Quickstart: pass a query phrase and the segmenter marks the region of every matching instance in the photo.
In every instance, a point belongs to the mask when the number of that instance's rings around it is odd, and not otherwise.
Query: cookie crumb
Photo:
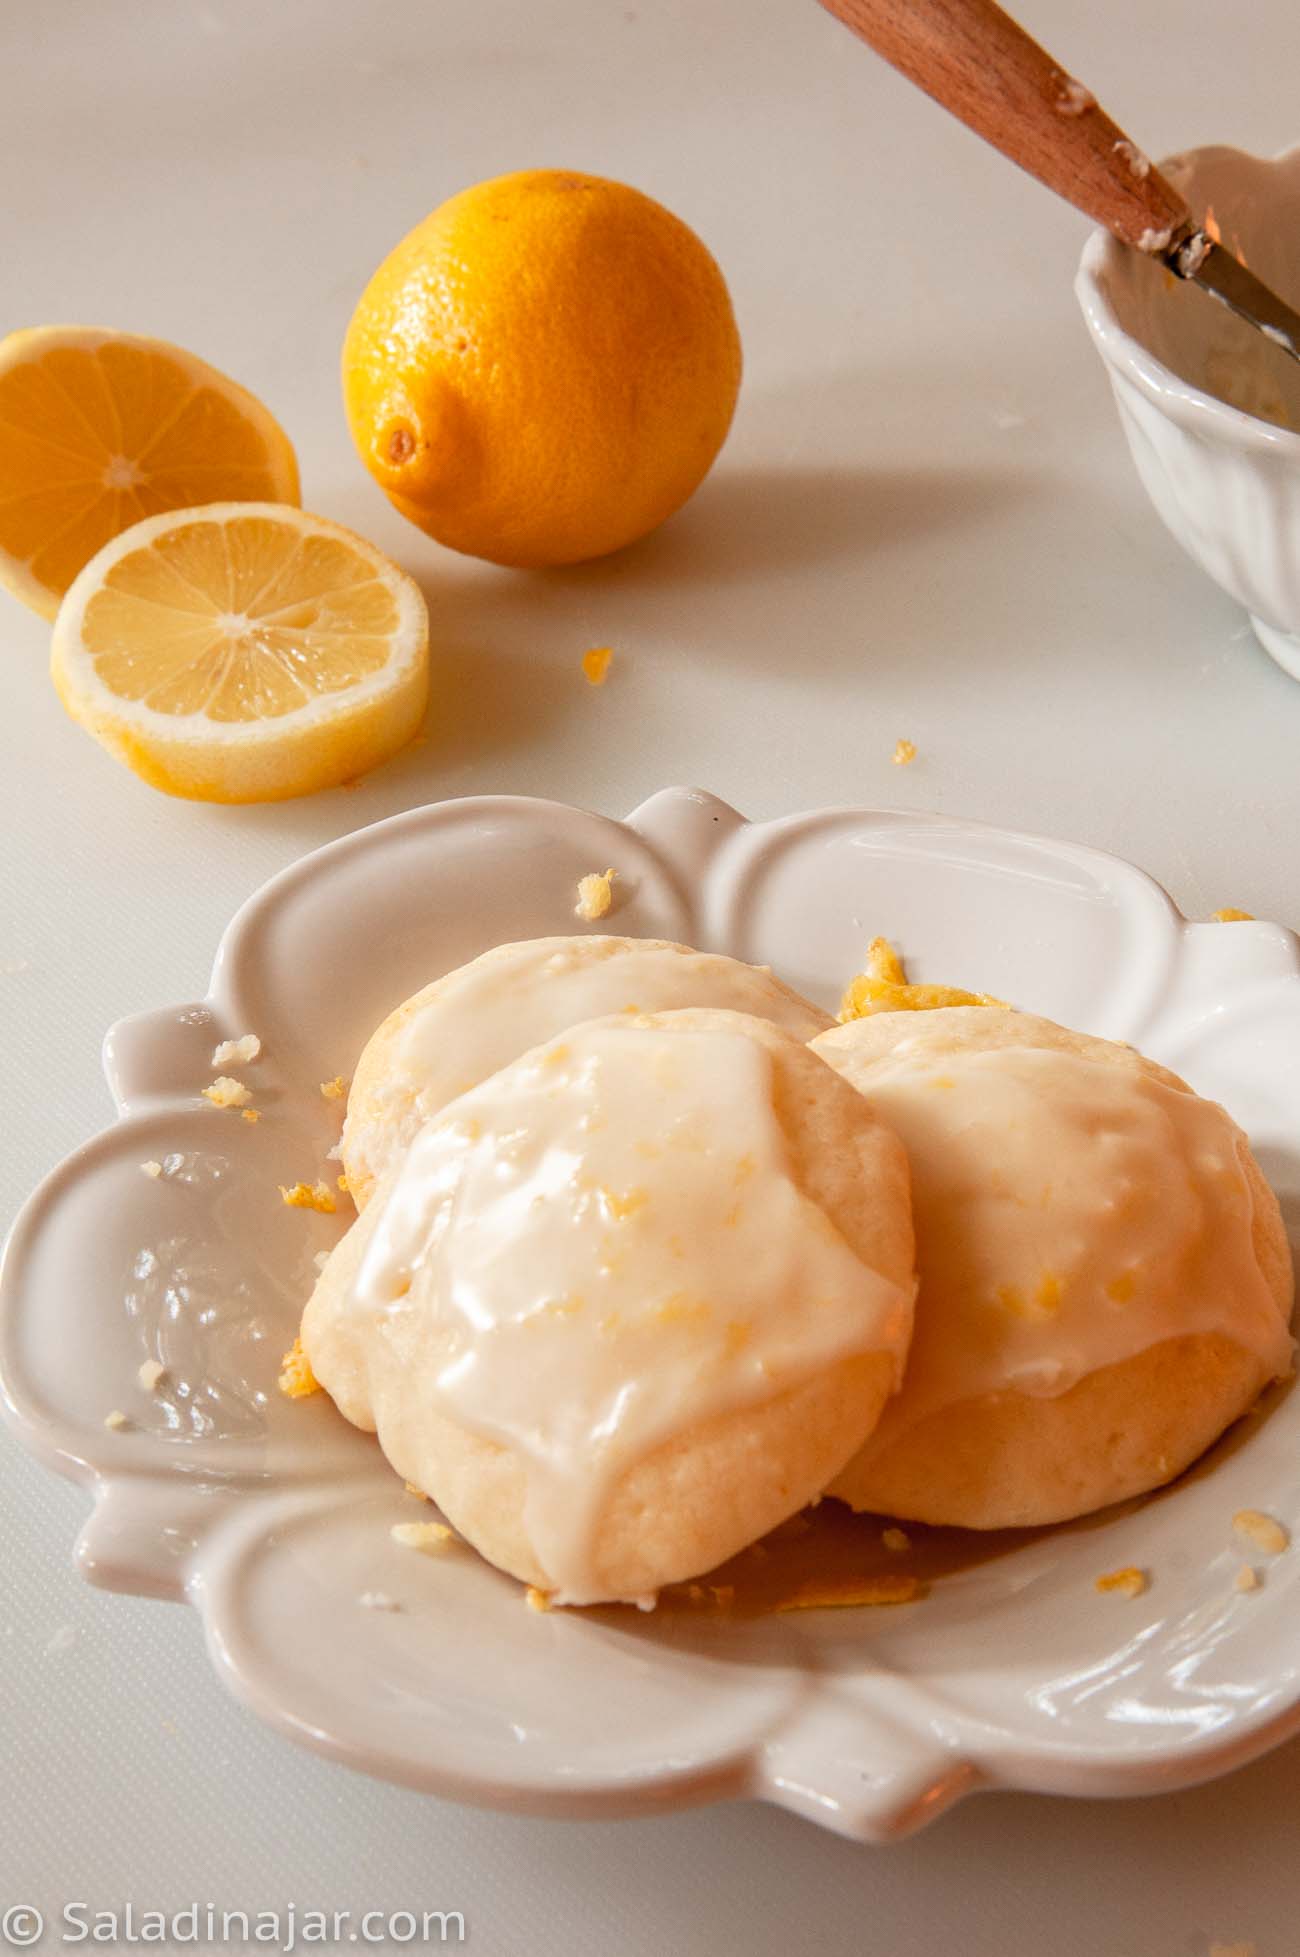
[[[536,1586],[529,1585],[525,1593],[525,1600],[529,1609],[540,1613],[549,1612],[552,1608],[549,1593]]]
[[[1250,1541],[1262,1552],[1271,1556],[1279,1555],[1289,1547],[1290,1537],[1285,1527],[1274,1518],[1257,1510],[1243,1509],[1234,1514],[1232,1525],[1236,1532]]]
[[[245,1084],[227,1076],[218,1076],[210,1085],[202,1090],[202,1095],[215,1106],[222,1109],[243,1107],[251,1100],[251,1091]]]
[[[328,1251],[321,1251],[314,1254],[313,1262],[315,1269],[319,1272],[323,1271],[330,1258],[331,1253]]]
[[[150,1359],[142,1363],[138,1369],[137,1376],[138,1382],[142,1389],[149,1392],[154,1391],[165,1376],[166,1369],[160,1361]]]
[[[1100,1593],[1116,1593],[1134,1599],[1143,1594],[1149,1586],[1149,1578],[1146,1572],[1133,1566],[1128,1566],[1100,1575],[1095,1579],[1094,1588]]]
[[[440,1552],[446,1549],[455,1539],[453,1530],[445,1524],[430,1522],[408,1522],[393,1525],[390,1530],[391,1539],[401,1546],[415,1550]]]
[[[159,1161],[151,1159],[140,1163],[140,1170],[146,1176],[152,1179],[158,1179],[163,1174],[162,1165]]]
[[[361,1607],[368,1609],[387,1612],[398,1612],[401,1607],[397,1600],[382,1591],[366,1591],[359,1594],[358,1602]]]
[[[345,1097],[348,1090],[348,1082],[341,1076],[337,1076],[332,1079],[319,1084],[320,1095],[327,1100],[337,1100]]]
[[[1007,1009],[1007,1003],[994,997],[934,983],[913,983],[908,980],[902,960],[890,942],[879,935],[870,941],[864,970],[850,981],[841,1001],[837,1017],[841,1025],[883,1011],[926,1010],[958,1006],[978,1006]]]
[[[130,1425],[129,1417],[119,1409],[114,1409],[105,1416],[103,1424],[105,1428],[111,1431],[122,1431]]]
[[[911,740],[906,738],[899,738],[892,755],[892,763],[897,766],[904,766],[909,765],[917,758],[917,748]]]
[[[289,1207],[311,1210],[324,1214],[334,1214],[337,1207],[333,1194],[322,1180],[310,1186],[301,1181],[289,1187],[278,1185],[282,1202]]]
[[[895,1526],[885,1527],[882,1533],[882,1544],[889,1552],[900,1553],[907,1551],[911,1546],[910,1539],[904,1530]]]
[[[602,873],[593,873],[583,876],[578,882],[575,915],[583,921],[593,922],[601,919],[609,913],[613,903],[612,884],[618,873],[611,867]]]
[[[277,1383],[280,1392],[286,1397],[292,1399],[305,1398],[321,1390],[312,1370],[300,1337],[296,1338],[293,1344],[283,1357]]]
[[[1261,1587],[1261,1579],[1256,1569],[1249,1565],[1243,1565],[1237,1571],[1234,1578],[1234,1589],[1239,1592],[1246,1593],[1253,1591]]]
[[[604,684],[614,655],[612,647],[603,646],[589,649],[583,654],[581,664],[584,676],[589,684],[596,687]]]
[[[1242,921],[1256,921],[1254,915],[1245,910],[1233,907],[1226,907],[1215,911],[1212,915],[1212,921],[1223,923]]]
[[[409,1481],[404,1481],[404,1488],[407,1493],[423,1501],[427,1501],[431,1499],[427,1494],[416,1485]]]
[[[248,1033],[238,1038],[221,1042],[214,1050],[212,1057],[212,1065],[217,1068],[251,1064],[261,1053],[261,1039],[254,1034]]]

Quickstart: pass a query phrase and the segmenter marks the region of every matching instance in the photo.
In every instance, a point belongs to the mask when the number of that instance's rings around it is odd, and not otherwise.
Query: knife
[[[908,78],[994,147],[1131,247],[1162,263],[1179,278],[1197,284],[1300,362],[1300,316],[1198,223],[1178,191],[1098,105],[1091,92],[1061,67],[993,0],[821,0],[821,4]]]

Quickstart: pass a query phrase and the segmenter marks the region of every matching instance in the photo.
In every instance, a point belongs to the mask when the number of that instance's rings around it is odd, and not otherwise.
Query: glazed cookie
[[[616,1012],[655,1012],[699,1006],[735,1010],[768,1019],[804,1042],[834,1022],[765,969],[670,942],[594,935],[535,939],[499,946],[435,981],[394,1010],[368,1042],[354,1074],[341,1146],[350,1189],[359,1207],[365,1206],[376,1181],[399,1156],[427,1119],[460,1094],[568,1026]]]
[[[812,1047],[854,1084],[904,1141],[911,1164],[920,1284],[914,1340],[903,1386],[869,1440],[829,1488],[853,1506],[930,1523],[992,1528],[1051,1523],[1136,1495],[1177,1476],[1291,1364],[1292,1263],[1278,1206],[1241,1132],[1223,1110],[1132,1049],[1069,1031],[1031,1015],[959,1007],[923,1014],[883,1013],[818,1036]]]
[[[902,1146],[857,1093],[792,1035],[755,1016],[700,1009],[582,1023],[517,1060],[428,1122],[327,1265],[304,1314],[303,1341],[315,1376],[355,1424],[376,1430],[386,1455],[492,1563],[570,1603],[638,1599],[714,1566],[814,1499],[869,1435],[900,1376],[910,1335],[914,1281],[908,1174]]]

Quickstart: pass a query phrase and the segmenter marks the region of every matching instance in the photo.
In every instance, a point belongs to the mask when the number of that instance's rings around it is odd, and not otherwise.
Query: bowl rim
[[[1127,379],[1169,420],[1200,437],[1300,461],[1300,432],[1283,428],[1224,401],[1176,374],[1120,323],[1106,288],[1105,270],[1124,248],[1104,226],[1092,229],[1082,250],[1073,288],[1095,346],[1110,371]],[[1300,174],[1300,146],[1298,142],[1266,158],[1227,144],[1206,144],[1175,152],[1178,159],[1199,157],[1212,150],[1259,166],[1291,165]]]

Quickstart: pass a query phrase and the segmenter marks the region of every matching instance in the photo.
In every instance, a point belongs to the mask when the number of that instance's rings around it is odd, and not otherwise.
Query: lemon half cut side
[[[52,677],[67,712],[111,753],[152,786],[174,795],[228,803],[283,799],[340,784],[386,760],[418,732],[428,698],[428,621],[423,596],[414,581],[374,546],[338,525],[290,506],[236,502],[166,513],[142,521],[109,542],[78,574],[59,611],[53,634]]]
[[[279,423],[255,396],[204,361],[165,341],[83,326],[48,326],[19,330],[0,339],[0,584],[49,619],[78,572],[103,545],[139,520],[170,510],[228,500],[299,503],[299,477],[293,448]]]

